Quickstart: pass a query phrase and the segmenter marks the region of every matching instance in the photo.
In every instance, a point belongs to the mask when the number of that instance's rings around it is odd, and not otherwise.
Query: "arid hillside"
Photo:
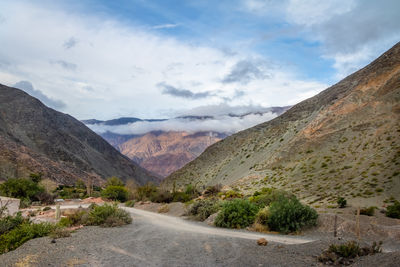
[[[143,184],[149,181],[158,181],[155,176],[140,167],[121,154],[103,139],[88,128],[82,123],[70,116],[56,111],[43,105],[39,100],[18,89],[5,86],[0,84],[0,179],[5,179],[11,177],[26,177],[31,173],[42,173],[45,178],[50,178],[58,183],[67,184],[72,184],[78,179],[94,179],[94,183],[101,183],[106,177],[117,176],[124,180],[132,179],[139,184]]]
[[[317,205],[328,205],[335,202],[339,195],[348,199],[350,203],[360,203],[364,205],[380,203],[392,196],[399,199],[400,193],[400,42],[372,63],[317,95],[298,104],[282,115],[272,120],[226,138],[210,147],[199,157],[165,179],[164,186],[192,184],[211,185],[219,183],[250,192],[265,186],[285,189],[294,193],[306,202]]]

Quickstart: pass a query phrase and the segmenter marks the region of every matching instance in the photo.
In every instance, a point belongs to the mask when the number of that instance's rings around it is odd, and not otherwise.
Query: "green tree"
[[[124,187],[123,186],[109,185],[102,191],[102,196],[108,199],[117,201],[124,202],[127,200],[128,196],[128,190]]]
[[[106,183],[106,187],[109,186],[125,186],[124,182],[119,178],[114,176],[109,178],[108,178]]]
[[[30,179],[16,178],[10,178],[5,182],[0,185],[0,195],[27,200],[33,201],[34,200],[38,200],[38,194],[44,192],[44,188],[40,186],[35,182]]]

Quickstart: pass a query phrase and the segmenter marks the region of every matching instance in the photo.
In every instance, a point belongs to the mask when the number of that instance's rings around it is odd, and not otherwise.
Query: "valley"
[[[78,267],[171,266],[363,266],[398,267],[400,258],[400,21],[398,0],[371,1],[357,0],[297,0],[165,1],[161,0],[101,1],[26,1],[0,0],[0,257],[0,267],[74,266]]]

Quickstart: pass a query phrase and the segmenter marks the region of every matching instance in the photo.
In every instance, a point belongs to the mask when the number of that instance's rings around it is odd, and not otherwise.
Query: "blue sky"
[[[223,109],[230,112],[247,107],[251,110],[273,106],[292,105],[312,96],[367,64],[400,40],[400,0],[338,0],[325,1],[313,0],[230,0],[212,1],[208,0],[186,1],[171,0],[149,1],[142,0],[28,1],[3,0],[0,4],[0,83],[12,86],[16,84],[37,97],[50,106],[81,119],[93,118],[108,119],[123,116],[132,116],[144,118],[167,118],[190,113],[194,110]]]

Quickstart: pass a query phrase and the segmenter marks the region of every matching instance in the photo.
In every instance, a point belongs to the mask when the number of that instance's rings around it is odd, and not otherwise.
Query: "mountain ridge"
[[[41,172],[45,178],[52,179],[59,183],[70,184],[79,179],[93,179],[97,183],[102,183],[108,176],[118,176],[125,180],[133,179],[137,184],[143,184],[149,181],[158,181],[157,177],[133,163],[82,123],[71,116],[54,110],[47,107],[37,99],[18,89],[0,84],[0,145],[1,149],[0,158],[0,178],[15,177],[22,177],[27,175],[31,172]]]

